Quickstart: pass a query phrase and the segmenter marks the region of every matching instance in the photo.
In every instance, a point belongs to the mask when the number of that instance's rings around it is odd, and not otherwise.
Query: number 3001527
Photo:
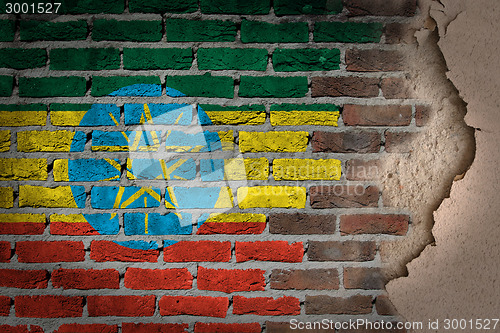
[[[5,13],[10,14],[53,14],[58,13],[61,3],[6,3]]]

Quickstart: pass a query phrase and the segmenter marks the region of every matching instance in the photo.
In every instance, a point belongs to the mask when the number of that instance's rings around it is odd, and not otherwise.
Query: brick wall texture
[[[360,319],[392,321],[398,317],[385,295],[379,244],[399,239],[411,231],[411,213],[384,206],[378,177],[381,161],[390,154],[411,151],[411,139],[425,123],[429,108],[413,97],[405,54],[413,42],[406,26],[417,12],[416,1],[322,0],[225,0],[64,0],[57,14],[0,14],[0,263],[0,332],[288,332],[288,322],[294,318],[304,321]]]

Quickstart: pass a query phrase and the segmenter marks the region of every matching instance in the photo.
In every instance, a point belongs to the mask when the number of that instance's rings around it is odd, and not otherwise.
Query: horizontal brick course
[[[103,41],[107,40],[114,41],[149,42],[156,42],[161,40],[162,36],[162,22],[159,20],[145,21],[124,21],[100,19],[93,22],[92,39],[96,41]]]
[[[51,60],[50,65],[50,70],[105,70],[120,69],[120,53],[118,49],[112,48],[65,48],[63,49],[52,49],[49,55]]]
[[[166,31],[167,41],[172,42],[186,42],[190,41],[205,42],[231,42],[235,40],[236,32],[236,24],[230,21],[214,20],[208,20],[196,21],[185,19],[166,19]]]
[[[333,314],[344,314],[355,315],[368,314],[372,312],[372,297],[370,296],[357,295],[346,298],[328,296],[326,295],[319,295],[317,296],[306,296],[305,303],[305,308],[306,314],[316,315]]]
[[[368,97],[377,97],[379,94],[379,78],[363,78],[346,76],[348,77],[312,77],[312,96],[315,97],[326,96],[339,97],[344,96],[365,98]]]
[[[3,287],[13,288],[28,289],[42,289],[47,288],[48,282],[48,272],[45,270],[27,270],[5,269],[0,269],[0,286]]]
[[[274,70],[278,72],[307,71],[325,71],[336,70],[340,68],[340,50],[336,49],[276,49],[273,53],[272,58]]]
[[[86,20],[77,20],[79,21],[57,22],[33,21],[20,21],[20,41],[37,41],[41,40],[48,41],[61,41],[80,40],[84,40],[87,38],[88,28]]]
[[[236,242],[235,247],[236,262],[242,262],[251,260],[266,261],[299,262],[302,261],[304,251],[302,242],[291,243],[291,244],[285,241],[258,241],[254,242]]]
[[[287,214],[289,213],[277,213],[269,215],[269,232],[273,234],[294,234],[298,235],[309,234],[335,234],[336,216],[331,214],[325,215],[316,215],[301,213]]]
[[[109,269],[97,270],[91,269],[87,270],[83,269],[57,269],[52,272],[51,280],[53,285],[55,288],[87,290],[88,289],[119,289],[119,272],[114,269]]]
[[[221,291],[226,293],[230,293],[238,291],[263,291],[266,283],[264,276],[265,271],[258,269],[239,270],[235,269],[230,270],[222,269],[209,269],[202,267],[198,267],[197,284],[199,290],[208,290]]]
[[[82,317],[84,297],[78,296],[64,296],[43,295],[39,296],[16,296],[15,298],[14,305],[16,313],[16,317],[43,318],[79,317]]]
[[[131,289],[146,290],[165,289],[163,290],[174,289],[191,289],[193,277],[186,268],[158,269],[151,269],[129,268],[125,272],[124,281],[125,287]]]
[[[250,20],[243,20],[241,27],[241,41],[244,43],[304,43],[308,41],[308,27],[306,22],[286,23],[275,24]]]
[[[3,49],[0,49],[0,68],[27,69],[41,67],[45,66],[47,61],[47,54],[45,49],[29,48],[31,49],[13,48],[7,48]]]
[[[340,217],[340,230],[342,234],[379,234],[379,233],[395,235],[405,235],[408,229],[409,220],[409,216],[405,215],[375,214],[361,214],[357,215],[344,215]]]
[[[317,290],[334,290],[339,289],[339,282],[338,271],[335,269],[318,269],[296,270],[273,269],[270,278],[270,285],[272,289],[278,289],[282,290],[289,289],[304,290],[308,289]]]
[[[313,152],[323,152],[346,153],[376,153],[380,151],[381,142],[380,133],[368,131],[364,132],[328,132],[314,131],[312,138],[312,144]]]
[[[353,105],[344,105],[343,118],[345,125],[350,126],[406,126],[410,125],[412,114],[411,105],[379,105],[375,106]]]
[[[331,208],[358,208],[377,207],[379,198],[379,189],[375,186],[364,187],[363,185],[337,185],[333,186],[316,186],[310,187],[310,203],[312,208],[320,209]]]
[[[373,49],[352,49],[346,51],[346,63],[348,71],[359,72],[377,72],[382,71],[387,72],[404,70],[406,64],[406,60],[403,54],[399,51],[393,51]]]
[[[229,299],[226,297],[192,296],[164,296],[159,300],[160,315],[165,316],[185,315],[202,316],[225,318],[229,304]]]
[[[355,241],[309,241],[309,246],[307,255],[310,261],[369,261],[374,260],[376,252],[376,243],[367,241],[363,242]]]
[[[87,89],[86,79],[83,77],[70,76],[72,77],[49,77],[37,78],[19,77],[19,95],[22,97],[52,97],[61,96],[63,97],[84,96]]]
[[[84,257],[85,255],[83,242],[75,241],[51,241],[47,242],[43,241],[20,241],[16,243],[16,252],[19,262],[30,263],[70,262],[79,262],[84,261]]]
[[[90,317],[109,316],[132,317],[140,317],[151,316],[154,314],[156,306],[155,303],[155,296],[151,295],[145,296],[91,296],[87,296],[87,304],[88,312]]]

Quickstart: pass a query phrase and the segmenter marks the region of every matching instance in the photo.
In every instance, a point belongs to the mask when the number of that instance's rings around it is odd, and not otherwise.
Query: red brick
[[[10,262],[11,254],[11,246],[10,242],[6,241],[0,241],[0,262]]]
[[[27,270],[5,269],[0,269],[0,286],[5,287],[27,289],[36,289],[47,288],[49,276],[47,270]]]
[[[407,126],[410,124],[412,116],[412,111],[411,106],[407,105],[344,105],[343,118],[345,126]]]
[[[285,296],[275,299],[271,297],[260,297],[248,298],[241,296],[233,296],[233,314],[241,315],[245,314],[264,315],[271,315],[275,316],[284,315],[300,315],[300,302],[298,298]]]
[[[193,296],[164,296],[159,300],[160,315],[165,316],[190,315],[197,316],[217,317],[224,318],[226,317],[228,306],[229,308],[229,299],[226,297]]]
[[[312,96],[315,97],[327,96],[336,97],[346,96],[353,97],[377,97],[379,94],[379,78],[342,77],[312,77]]]
[[[290,244],[286,241],[258,241],[254,242],[236,242],[235,247],[236,262],[242,262],[251,260],[266,261],[293,262],[302,262],[303,254],[303,242],[298,242]]]
[[[347,289],[363,289],[367,290],[376,289],[383,289],[385,285],[385,280],[379,268],[355,267],[345,267],[344,270],[344,287]]]
[[[237,291],[264,291],[265,285],[264,270],[256,269],[239,270],[235,269],[234,270],[220,269],[209,269],[202,267],[198,267],[197,283],[198,289],[203,290],[221,291],[227,293],[231,293]]]
[[[44,332],[42,328],[38,326],[34,325],[29,325],[29,329],[27,325],[19,325],[15,326],[5,325],[0,325],[0,332],[5,333],[42,333]]]
[[[10,223],[0,223],[0,234],[21,235],[39,235],[43,234],[46,226],[44,223],[24,223],[22,222]]]
[[[430,120],[431,114],[431,108],[428,106],[421,105],[417,105],[416,108],[415,118],[416,122],[416,126],[420,127],[428,125]]]
[[[78,296],[64,296],[43,295],[39,296],[16,296],[14,301],[16,317],[45,318],[72,317],[82,317],[84,297]]]
[[[311,207],[316,209],[333,208],[355,208],[378,207],[379,193],[379,189],[375,186],[370,186],[366,187],[362,185],[335,185],[333,186],[312,186],[310,189],[310,201]]]
[[[369,261],[374,260],[376,252],[376,243],[368,241],[364,242],[354,241],[309,241],[309,245],[307,254],[310,261]]]
[[[149,290],[162,289],[166,290],[179,289],[191,289],[192,287],[193,278],[189,271],[185,268],[159,269],[151,269],[127,268],[124,278],[124,283],[126,288],[142,290]]]
[[[403,54],[398,51],[393,51],[374,49],[366,49],[362,50],[356,49],[346,50],[346,63],[348,71],[360,72],[401,71],[405,70],[408,65]]]
[[[176,324],[168,323],[164,324],[160,323],[122,323],[122,333],[181,333],[188,332],[189,324]]]
[[[384,295],[380,295],[382,296],[377,296],[375,303],[375,307],[378,314],[381,315],[394,316],[398,315],[398,313],[395,307],[390,300],[388,296]]]
[[[389,1],[383,0],[343,0],[344,7],[348,10],[350,16],[365,16],[363,15],[372,16],[413,16],[416,12],[416,0]]]
[[[68,262],[75,262],[84,261],[85,254],[83,242],[73,241],[53,241],[49,242],[43,241],[21,241],[16,243],[16,252],[18,256],[18,261],[28,263]]]
[[[385,132],[385,148],[386,152],[391,153],[406,153],[411,152],[418,143],[417,140],[419,133],[404,132]]]
[[[289,289],[304,290],[308,289],[315,290],[324,290],[339,289],[339,282],[338,271],[335,269],[317,269],[297,270],[275,269],[272,272],[270,279],[270,285],[272,289],[280,289],[284,290]]]
[[[328,132],[314,131],[312,139],[312,144],[313,152],[342,153],[376,153],[380,151],[381,144],[381,137],[379,133],[375,132]]]
[[[196,333],[232,333],[236,332],[241,333],[261,333],[261,328],[260,324],[256,322],[252,323],[203,323],[199,322],[195,324],[194,331]]]
[[[346,166],[345,176],[347,180],[365,181],[370,180],[375,180],[379,179],[381,172],[381,165],[380,160],[367,160],[354,159],[347,161]]]
[[[164,248],[164,262],[228,262],[231,258],[231,242],[203,241],[181,241]]]
[[[266,227],[266,223],[258,222],[226,222],[222,223],[216,222],[204,222],[198,229],[196,233],[198,235],[226,234],[238,235],[249,234],[260,234],[264,231]]]
[[[11,304],[11,298],[7,296],[0,296],[0,316],[9,316],[10,312]]]
[[[65,222],[51,221],[50,226],[50,233],[53,235],[77,235],[82,236],[99,235],[100,233],[96,230],[90,224],[86,223],[77,223]]]
[[[333,297],[325,295],[312,296],[306,295],[305,304],[305,313],[309,315],[336,314],[347,314],[351,315],[370,314],[372,311],[372,296],[355,295],[347,298],[337,297]]]
[[[94,324],[63,324],[53,333],[118,333],[118,325]]]
[[[87,270],[83,269],[60,269],[52,271],[52,283],[55,288],[74,289],[80,289],[84,290],[89,289],[119,289],[119,272],[114,269],[109,269],[97,270],[91,269]]]
[[[295,234],[299,235],[310,234],[334,234],[336,225],[336,216],[331,214],[325,215],[318,215],[299,213],[294,213],[290,214],[284,213],[276,213],[269,216],[269,232],[273,234]]]
[[[149,295],[147,296],[87,296],[87,302],[88,312],[90,317],[105,316],[117,316],[134,317],[153,316],[156,306],[155,295]]]
[[[410,87],[411,83],[408,79],[398,78],[384,78],[381,82],[381,87],[383,95],[386,99],[404,99],[415,98],[413,89]]]
[[[360,214],[358,215],[343,215],[340,219],[340,230],[342,235],[353,234],[380,234],[403,235],[407,234],[409,222],[409,215],[375,214]]]
[[[418,41],[415,36],[416,29],[409,24],[393,23],[387,23],[384,28],[384,32],[386,43],[391,44],[414,44]]]
[[[114,261],[129,262],[158,262],[159,250],[146,250],[134,249],[119,245],[111,241],[103,241],[92,241],[90,249],[90,258],[98,262]]]

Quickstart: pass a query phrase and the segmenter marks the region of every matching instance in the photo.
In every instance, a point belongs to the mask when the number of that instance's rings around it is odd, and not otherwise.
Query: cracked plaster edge
[[[386,288],[390,300],[392,301],[391,288],[395,281],[400,281],[405,279],[411,273],[409,267],[416,261],[418,261],[422,254],[427,248],[436,246],[436,239],[434,233],[434,229],[437,222],[435,214],[447,199],[449,200],[450,194],[453,189],[455,182],[462,180],[475,161],[476,155],[475,149],[476,145],[474,132],[475,128],[468,124],[465,120],[467,113],[467,104],[453,81],[449,76],[449,70],[447,66],[446,58],[442,50],[439,42],[447,35],[448,27],[461,16],[464,15],[465,7],[464,3],[455,2],[456,7],[450,7],[439,0],[422,0],[419,4],[422,16],[420,18],[421,22],[420,29],[416,31],[414,35],[417,39],[417,48],[419,48],[432,39],[432,34],[438,35],[434,47],[436,47],[442,59],[443,72],[439,74],[445,76],[453,91],[449,95],[444,97],[439,102],[439,109],[446,108],[445,104],[455,99],[452,103],[458,109],[462,108],[466,110],[461,117],[461,121],[466,128],[472,130],[472,144],[473,152],[461,162],[459,162],[457,167],[459,171],[455,173],[452,179],[440,185],[443,191],[438,203],[433,203],[432,215],[427,230],[429,238],[425,239],[425,237],[420,239],[421,244],[417,245],[418,250],[409,258],[403,259],[402,267],[396,268],[384,265],[385,275],[388,281]],[[436,114],[434,109],[430,123],[436,122]],[[396,308],[399,317],[405,319],[397,306]],[[391,251],[398,252],[397,247]],[[387,264],[392,260],[386,260]],[[394,207],[398,207],[397,203]],[[395,269],[399,271],[394,272]]]

